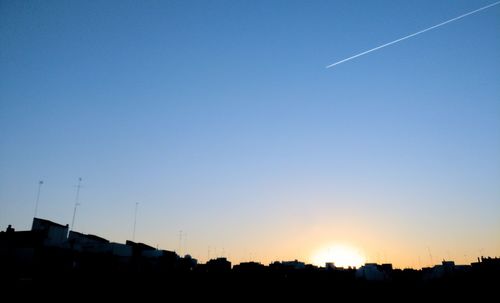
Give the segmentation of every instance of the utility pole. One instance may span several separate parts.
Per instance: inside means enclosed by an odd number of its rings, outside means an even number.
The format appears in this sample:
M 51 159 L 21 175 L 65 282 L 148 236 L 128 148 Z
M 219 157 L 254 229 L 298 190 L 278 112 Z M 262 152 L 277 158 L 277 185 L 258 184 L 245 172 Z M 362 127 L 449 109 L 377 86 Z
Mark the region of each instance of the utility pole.
M 34 214 L 34 219 L 37 215 L 38 207 L 40 195 L 41 189 L 42 184 L 43 186 L 44 181 L 42 180 L 40 180 L 38 184 L 38 189 L 36 199 L 35 209 Z
M 74 209 L 72 221 L 71 228 L 72 232 L 73 231 L 75 219 L 77 208 L 80 204 L 79 203 L 79 193 L 80 191 L 82 178 L 80 177 L 79 177 L 76 194 Z

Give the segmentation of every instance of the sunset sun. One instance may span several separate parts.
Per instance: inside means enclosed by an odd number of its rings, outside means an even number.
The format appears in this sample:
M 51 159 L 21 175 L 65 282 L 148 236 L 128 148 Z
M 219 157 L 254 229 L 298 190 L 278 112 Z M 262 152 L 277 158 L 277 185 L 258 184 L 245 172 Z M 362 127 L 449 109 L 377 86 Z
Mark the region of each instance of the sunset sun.
M 359 267 L 364 264 L 365 258 L 360 251 L 352 247 L 343 245 L 333 245 L 317 250 L 312 256 L 311 262 L 315 265 L 320 266 L 324 266 L 328 262 L 334 263 L 335 267 Z

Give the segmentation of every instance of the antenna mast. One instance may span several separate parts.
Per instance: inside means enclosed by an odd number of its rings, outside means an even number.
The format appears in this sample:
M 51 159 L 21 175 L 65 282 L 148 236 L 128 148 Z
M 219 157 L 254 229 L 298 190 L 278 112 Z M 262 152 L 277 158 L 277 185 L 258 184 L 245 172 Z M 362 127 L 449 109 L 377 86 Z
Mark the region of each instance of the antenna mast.
M 183 250 L 184 254 L 188 254 L 187 245 L 187 234 L 188 233 L 184 232 L 183 237 Z
M 132 238 L 134 242 L 135 240 L 136 226 L 137 212 L 139 203 L 137 201 L 135 204 L 134 219 L 133 232 L 133 236 Z
M 180 230 L 179 233 L 179 256 L 182 256 L 182 232 L 184 231 Z
M 429 247 L 427 247 L 428 252 L 431 264 L 431 268 L 434 264 L 433 261 L 433 257 L 431 251 Z
M 41 187 L 43 184 L 44 183 L 43 180 L 40 180 L 38 184 L 38 188 L 36 200 L 34 215 L 35 218 L 37 215 L 39 200 L 41 189 Z
M 79 200 L 79 193 L 80 191 L 82 178 L 80 177 L 79 177 L 76 194 L 74 209 L 72 221 L 71 228 L 72 231 L 74 227 L 74 224 L 77 208 L 80 205 Z

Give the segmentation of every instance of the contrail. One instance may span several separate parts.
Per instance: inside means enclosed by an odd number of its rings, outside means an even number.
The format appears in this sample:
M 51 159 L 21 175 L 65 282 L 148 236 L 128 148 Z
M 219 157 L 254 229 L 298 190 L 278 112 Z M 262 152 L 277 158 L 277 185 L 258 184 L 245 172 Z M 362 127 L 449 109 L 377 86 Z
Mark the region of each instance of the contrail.
M 380 49 L 391 45 L 418 35 L 436 28 L 452 22 L 463 18 L 494 6 L 500 4 L 500 1 L 493 3 L 475 10 L 474 10 L 451 19 L 430 27 L 411 34 L 390 42 L 384 44 L 363 52 L 347 58 L 326 66 L 326 68 L 330 68 L 337 65 L 356 58 L 367 54 Z

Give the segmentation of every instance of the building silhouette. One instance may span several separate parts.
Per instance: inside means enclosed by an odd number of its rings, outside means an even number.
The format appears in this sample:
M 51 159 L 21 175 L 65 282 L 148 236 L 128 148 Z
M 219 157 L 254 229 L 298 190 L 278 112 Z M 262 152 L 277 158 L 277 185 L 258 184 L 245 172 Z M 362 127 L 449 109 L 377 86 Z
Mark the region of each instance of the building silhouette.
M 149 245 L 128 240 L 124 243 L 116 243 L 95 235 L 68 230 L 68 226 L 35 217 L 30 231 L 17 231 L 10 225 L 0 233 L 0 267 L 2 274 L 1 281 L 6 290 L 19 290 L 50 289 L 55 285 L 62 285 L 66 289 L 76 291 L 82 287 L 98 289 L 105 292 L 121 292 L 125 290 L 137 292 L 147 291 L 154 293 L 166 288 L 172 291 L 183 289 L 200 289 L 199 293 L 188 291 L 189 295 L 213 296 L 228 295 L 225 290 L 230 289 L 248 294 L 256 294 L 263 290 L 274 292 L 279 300 L 296 293 L 306 295 L 317 296 L 326 290 L 360 293 L 376 291 L 386 293 L 417 292 L 430 294 L 441 293 L 448 296 L 452 293 L 465 290 L 476 296 L 495 293 L 500 282 L 500 258 L 480 257 L 477 262 L 467 265 L 457 265 L 452 261 L 444 261 L 440 264 L 420 270 L 410 269 L 396 269 L 390 264 L 367 263 L 358 268 L 336 268 L 333 263 L 320 267 L 296 260 L 271 262 L 268 266 L 254 261 L 233 265 L 227 258 L 211 259 L 202 265 L 188 254 L 182 257 L 173 251 L 157 249 Z

